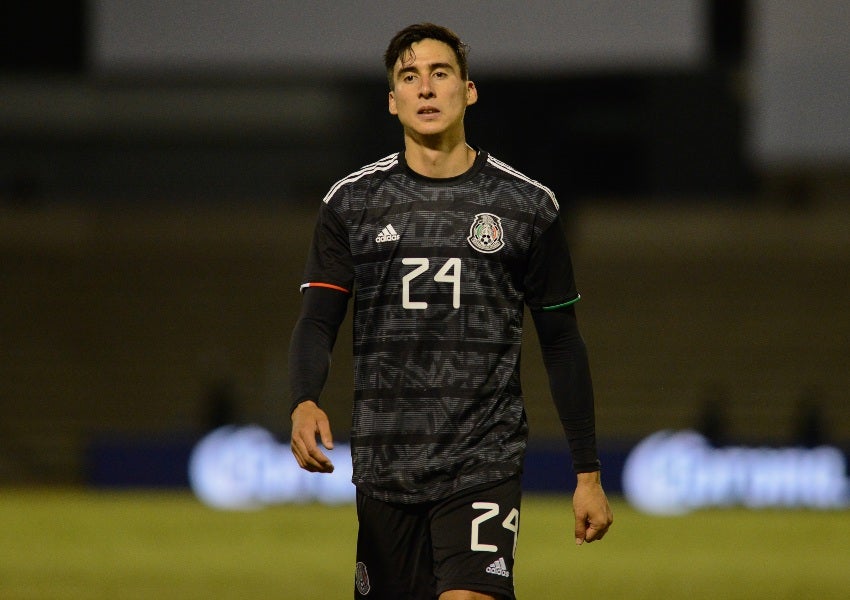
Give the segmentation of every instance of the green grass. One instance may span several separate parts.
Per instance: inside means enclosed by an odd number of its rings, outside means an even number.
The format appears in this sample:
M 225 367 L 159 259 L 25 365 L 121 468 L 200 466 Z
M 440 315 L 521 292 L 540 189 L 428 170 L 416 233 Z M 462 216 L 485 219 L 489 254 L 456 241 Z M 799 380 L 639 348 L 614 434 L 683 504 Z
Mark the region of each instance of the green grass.
M 219 512 L 203 507 L 188 493 L 109 493 L 78 490 L 0 490 L 0 599 L 177 599 L 280 598 L 297 600 L 351 598 L 356 527 L 353 506 L 325 507 L 314 505 L 279 506 L 255 512 Z M 531 496 L 524 499 L 516 571 L 518 597 L 522 600 L 573 598 L 590 599 L 756 599 L 847 598 L 850 590 L 850 512 L 707 510 L 676 518 L 650 517 L 637 513 L 621 502 L 615 502 L 615 524 L 605 541 L 577 548 L 572 541 L 572 519 L 567 498 Z

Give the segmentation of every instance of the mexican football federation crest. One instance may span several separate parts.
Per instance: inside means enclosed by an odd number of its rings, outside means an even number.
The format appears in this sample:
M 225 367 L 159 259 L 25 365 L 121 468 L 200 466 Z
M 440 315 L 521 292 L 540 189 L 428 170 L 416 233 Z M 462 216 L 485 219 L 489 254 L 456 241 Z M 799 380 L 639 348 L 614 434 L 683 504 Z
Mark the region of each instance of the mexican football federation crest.
M 499 251 L 504 245 L 504 233 L 501 222 L 499 217 L 490 213 L 478 213 L 474 218 L 467 241 L 475 250 L 485 253 L 493 253 Z
M 370 592 L 371 588 L 368 574 L 366 566 L 363 562 L 356 562 L 355 580 L 356 588 L 360 595 L 365 596 Z

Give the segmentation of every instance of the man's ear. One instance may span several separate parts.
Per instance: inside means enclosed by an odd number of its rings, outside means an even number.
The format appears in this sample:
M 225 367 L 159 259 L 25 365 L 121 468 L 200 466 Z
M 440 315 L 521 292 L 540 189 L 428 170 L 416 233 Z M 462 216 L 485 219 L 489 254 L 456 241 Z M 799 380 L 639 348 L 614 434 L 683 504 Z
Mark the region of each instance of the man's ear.
M 394 115 L 398 114 L 394 93 L 391 89 L 388 95 L 388 109 L 390 114 Z
M 466 81 L 467 93 L 467 106 L 471 105 L 476 103 L 478 99 L 478 94 L 477 89 L 473 81 Z

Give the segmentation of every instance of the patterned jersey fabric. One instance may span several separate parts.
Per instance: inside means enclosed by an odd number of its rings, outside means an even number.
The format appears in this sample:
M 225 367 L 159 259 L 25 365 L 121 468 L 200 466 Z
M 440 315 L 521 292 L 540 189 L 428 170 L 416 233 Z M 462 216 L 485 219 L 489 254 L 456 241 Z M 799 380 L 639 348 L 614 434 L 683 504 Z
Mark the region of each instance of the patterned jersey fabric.
M 556 199 L 550 190 L 480 150 L 471 170 L 453 179 L 430 179 L 417 174 L 405 164 L 403 154 L 394 154 L 360 169 L 335 184 L 322 202 L 302 287 L 323 286 L 354 294 L 354 410 L 351 442 L 354 468 L 353 482 L 365 493 L 383 501 L 416 502 L 440 499 L 460 489 L 504 479 L 520 472 L 528 434 L 520 381 L 520 354 L 524 304 L 536 310 L 572 303 L 578 299 L 569 252 Z

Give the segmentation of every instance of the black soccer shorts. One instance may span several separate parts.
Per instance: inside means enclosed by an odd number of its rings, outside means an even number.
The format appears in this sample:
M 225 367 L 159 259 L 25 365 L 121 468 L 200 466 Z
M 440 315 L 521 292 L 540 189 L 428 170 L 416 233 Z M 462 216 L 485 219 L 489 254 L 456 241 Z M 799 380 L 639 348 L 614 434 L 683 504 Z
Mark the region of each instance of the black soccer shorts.
M 434 600 L 444 591 L 455 589 L 471 590 L 511 600 L 515 598 L 513 568 L 519 525 L 521 490 L 519 476 L 504 481 L 468 489 L 442 500 L 418 504 L 403 504 L 380 502 L 357 491 L 357 509 L 359 524 L 355 576 L 355 600 Z

